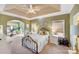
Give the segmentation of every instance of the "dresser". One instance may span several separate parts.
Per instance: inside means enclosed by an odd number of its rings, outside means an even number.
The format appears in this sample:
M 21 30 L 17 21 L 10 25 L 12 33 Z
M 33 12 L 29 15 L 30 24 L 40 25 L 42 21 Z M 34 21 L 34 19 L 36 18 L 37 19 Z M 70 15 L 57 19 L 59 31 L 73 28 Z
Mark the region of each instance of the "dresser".
M 59 42 L 58 41 L 60 37 L 63 38 L 65 37 L 63 33 L 58 33 L 55 35 L 56 34 L 50 35 L 50 43 L 59 44 Z
M 0 40 L 5 40 L 6 36 L 4 34 L 0 34 Z

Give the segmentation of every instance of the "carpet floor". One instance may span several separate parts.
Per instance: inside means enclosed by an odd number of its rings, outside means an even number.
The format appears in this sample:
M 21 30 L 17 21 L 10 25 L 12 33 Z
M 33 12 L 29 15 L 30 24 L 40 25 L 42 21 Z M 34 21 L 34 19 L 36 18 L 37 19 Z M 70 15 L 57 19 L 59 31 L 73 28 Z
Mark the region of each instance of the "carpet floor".
M 15 36 L 17 37 L 9 38 L 8 37 L 7 44 L 8 45 L 3 46 L 6 48 L 8 46 L 10 48 L 6 49 L 2 49 L 6 51 L 6 50 L 10 50 L 7 52 L 3 52 L 6 54 L 10 53 L 11 54 L 34 54 L 32 51 L 27 48 L 23 47 L 21 41 L 22 37 L 20 36 Z M 68 54 L 68 50 L 69 48 L 65 46 L 58 45 L 52 44 L 47 44 L 44 48 L 39 54 Z M 1 52 L 1 48 L 0 50 Z M 1 45 L 0 44 L 0 46 L 1 46 Z

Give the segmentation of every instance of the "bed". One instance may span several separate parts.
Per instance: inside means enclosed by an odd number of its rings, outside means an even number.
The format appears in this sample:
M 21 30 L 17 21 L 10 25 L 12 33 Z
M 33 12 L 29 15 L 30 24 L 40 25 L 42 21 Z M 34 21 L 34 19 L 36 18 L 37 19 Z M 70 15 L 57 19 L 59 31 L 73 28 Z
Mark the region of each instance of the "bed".
M 22 46 L 29 48 L 29 49 L 35 53 L 37 53 L 41 52 L 44 47 L 48 42 L 49 36 L 47 35 L 34 34 L 29 34 L 23 38 L 22 41 Z

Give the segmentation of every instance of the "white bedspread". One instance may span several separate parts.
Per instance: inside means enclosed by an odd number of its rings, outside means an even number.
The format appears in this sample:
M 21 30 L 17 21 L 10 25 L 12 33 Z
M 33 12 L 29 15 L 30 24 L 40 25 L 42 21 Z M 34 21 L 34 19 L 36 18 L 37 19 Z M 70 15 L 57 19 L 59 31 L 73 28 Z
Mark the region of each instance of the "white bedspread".
M 34 40 L 35 41 L 38 43 L 38 52 L 41 52 L 44 47 L 48 42 L 48 35 L 44 35 L 34 34 L 30 34 L 30 35 Z

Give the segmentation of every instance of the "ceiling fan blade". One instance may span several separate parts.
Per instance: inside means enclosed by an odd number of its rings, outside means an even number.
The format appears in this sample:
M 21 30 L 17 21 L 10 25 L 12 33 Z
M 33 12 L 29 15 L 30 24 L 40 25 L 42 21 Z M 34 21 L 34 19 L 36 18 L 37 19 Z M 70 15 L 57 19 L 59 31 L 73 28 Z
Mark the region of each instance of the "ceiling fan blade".
M 40 11 L 40 9 L 34 9 L 34 11 Z
M 32 4 L 29 5 L 31 10 L 32 8 L 33 10 Z
M 28 10 L 27 14 L 36 14 L 36 13 L 33 9 L 32 11 Z
M 35 10 L 33 13 L 34 14 L 36 14 Z

